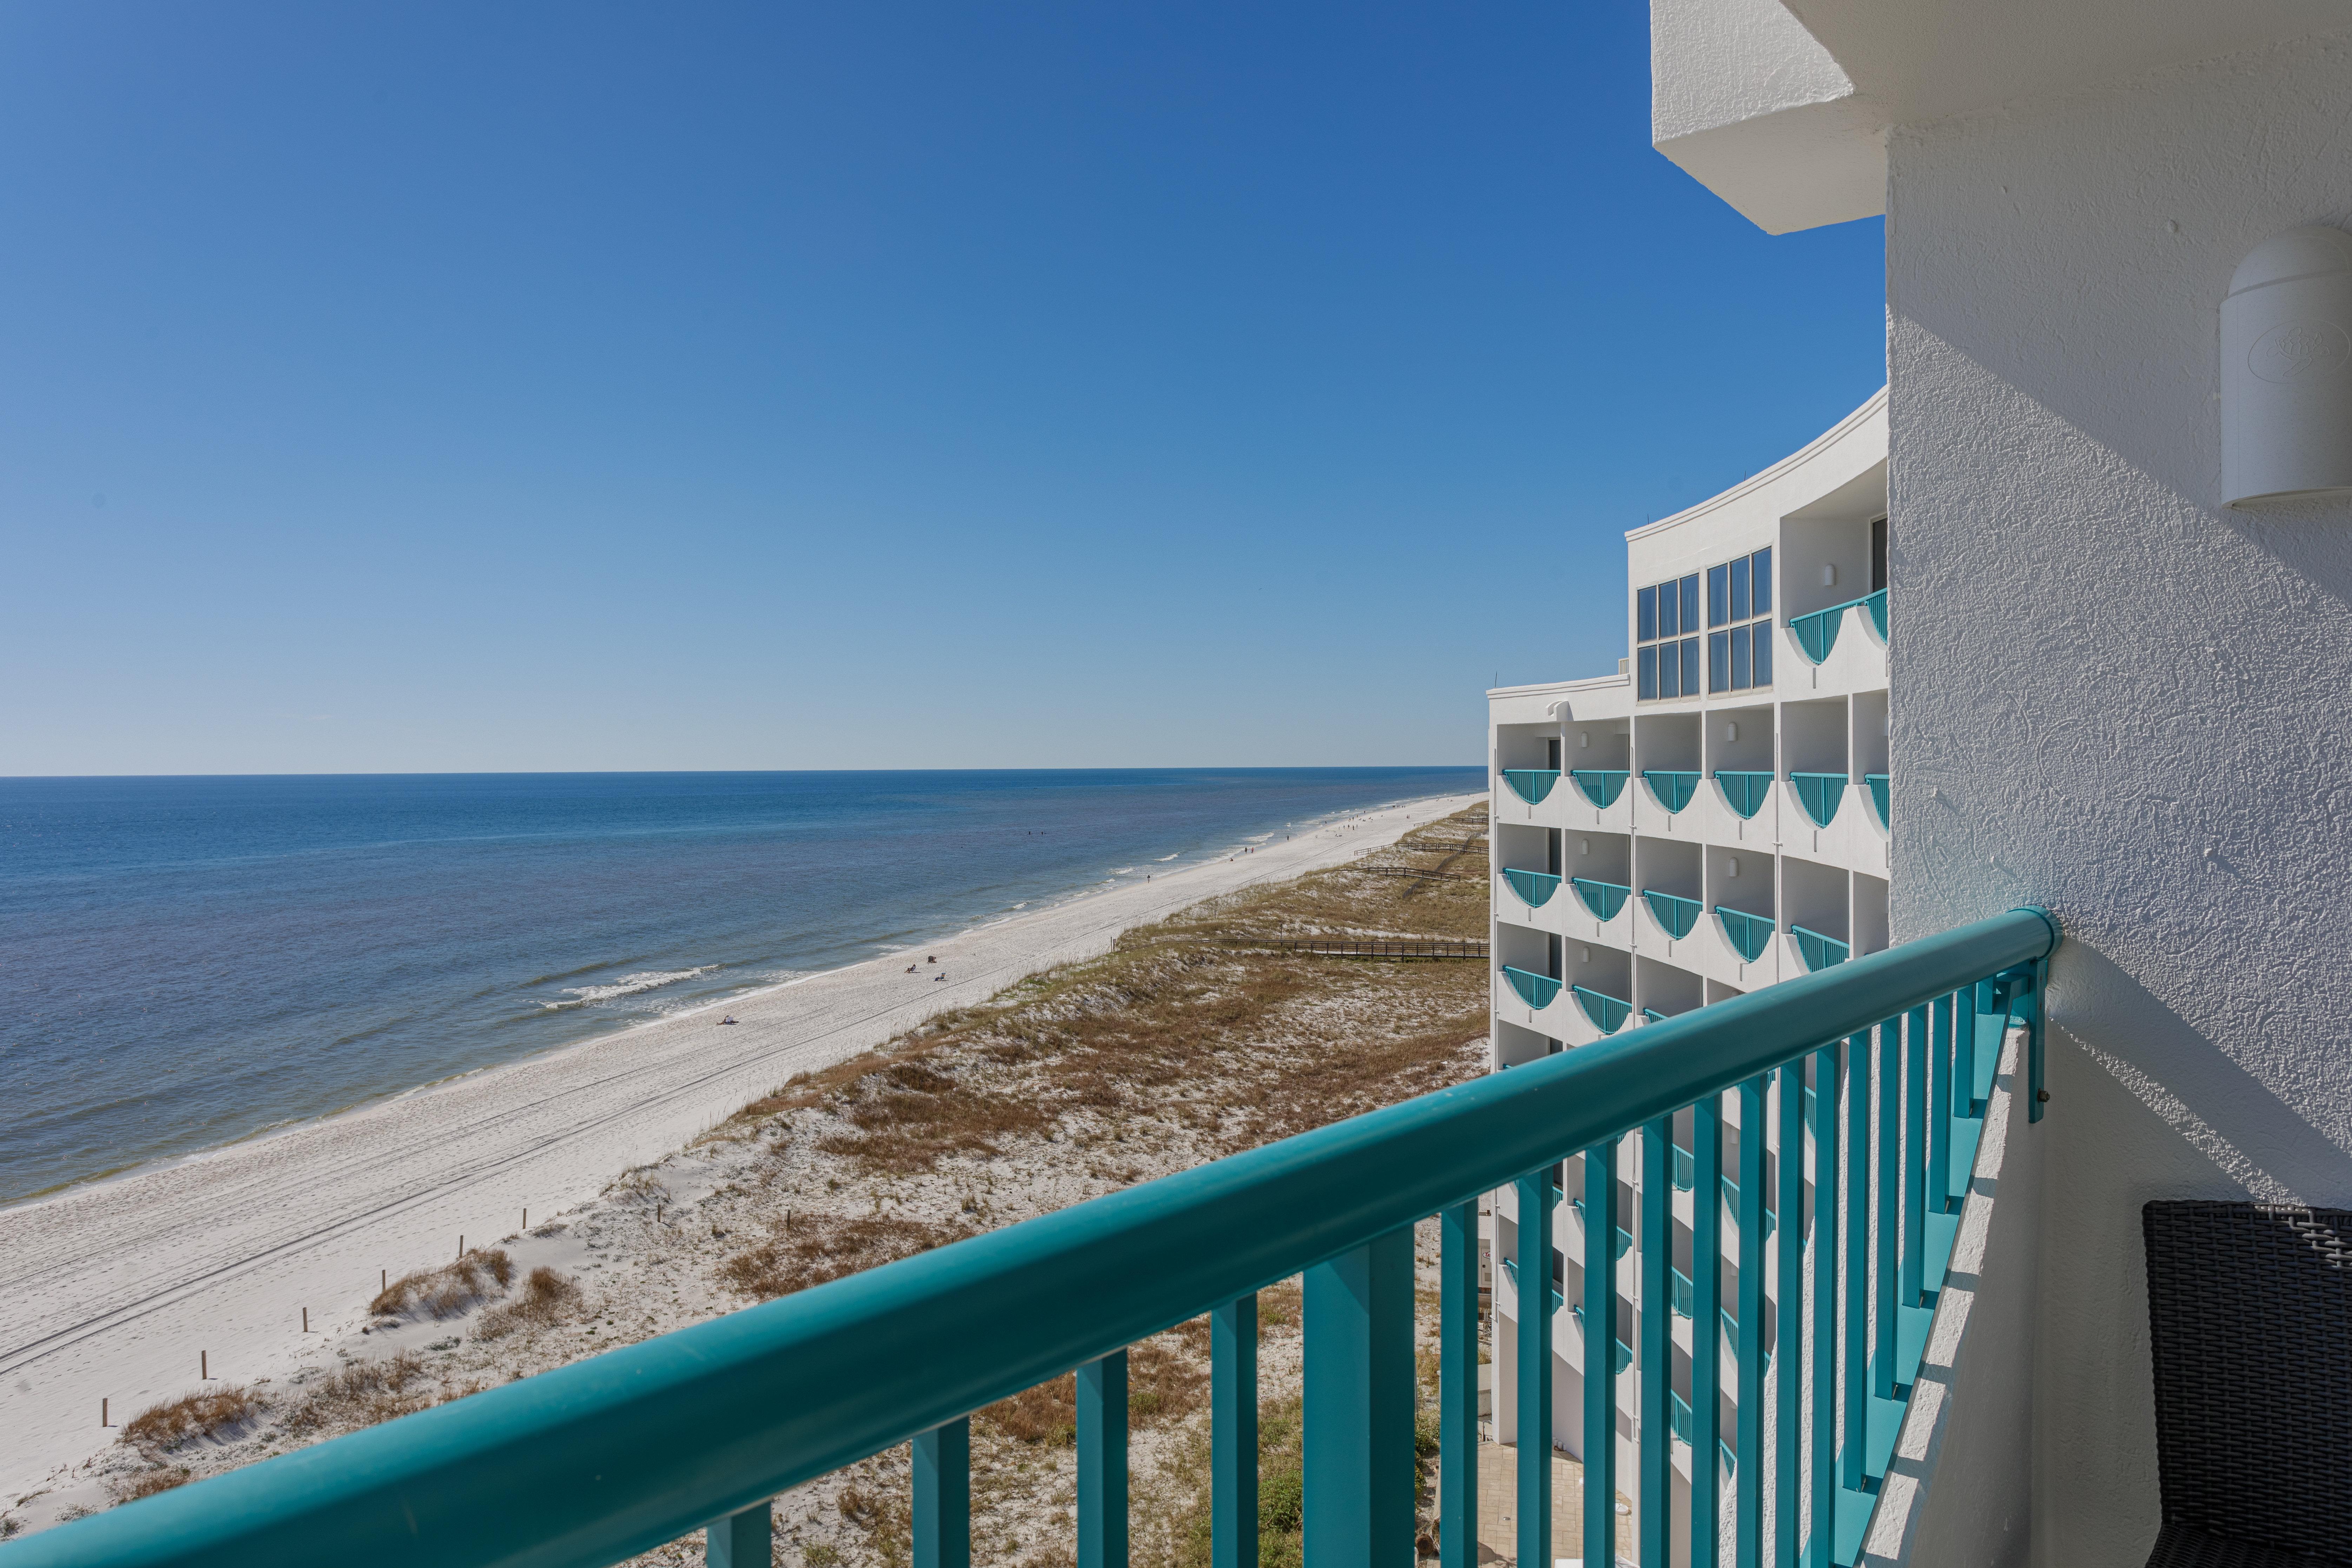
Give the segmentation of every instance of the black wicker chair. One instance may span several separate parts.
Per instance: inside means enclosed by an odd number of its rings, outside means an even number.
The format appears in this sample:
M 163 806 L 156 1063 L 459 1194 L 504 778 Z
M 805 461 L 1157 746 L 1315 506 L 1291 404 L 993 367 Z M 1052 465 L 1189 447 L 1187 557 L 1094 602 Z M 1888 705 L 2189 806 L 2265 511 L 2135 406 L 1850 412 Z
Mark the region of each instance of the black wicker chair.
M 2228 1202 L 2149 1202 L 2144 1208 L 2162 1522 L 2148 1568 L 2352 1568 L 2352 1211 Z

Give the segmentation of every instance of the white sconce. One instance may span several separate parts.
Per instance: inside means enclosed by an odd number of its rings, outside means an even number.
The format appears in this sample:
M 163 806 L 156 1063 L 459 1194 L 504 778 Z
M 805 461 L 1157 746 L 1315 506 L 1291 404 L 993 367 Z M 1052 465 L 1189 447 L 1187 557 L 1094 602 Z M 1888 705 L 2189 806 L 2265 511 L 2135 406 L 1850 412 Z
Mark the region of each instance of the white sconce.
M 1589 946 L 1580 946 L 1581 962 L 1588 963 L 1591 963 L 1591 951 Z
M 2352 236 L 2334 227 L 2312 225 L 2273 236 L 2255 247 L 2237 268 L 2221 309 L 2223 502 L 2232 507 L 2352 488 Z
M 1727 721 L 1725 726 L 1725 740 L 1735 742 L 1738 738 L 1738 727 L 1737 721 Z
M 1727 877 L 1735 879 L 1739 875 L 1739 864 L 1737 857 L 1727 857 L 1726 864 Z
M 1579 735 L 1579 743 L 1580 749 L 1590 749 L 1590 731 L 1580 731 Z
M 1822 583 L 1823 586 L 1834 586 L 1837 582 L 1837 569 L 1833 563 L 1823 566 L 1822 574 Z
M 1589 838 L 1583 838 L 1580 840 L 1580 854 L 1589 856 L 1591 851 L 1591 842 Z

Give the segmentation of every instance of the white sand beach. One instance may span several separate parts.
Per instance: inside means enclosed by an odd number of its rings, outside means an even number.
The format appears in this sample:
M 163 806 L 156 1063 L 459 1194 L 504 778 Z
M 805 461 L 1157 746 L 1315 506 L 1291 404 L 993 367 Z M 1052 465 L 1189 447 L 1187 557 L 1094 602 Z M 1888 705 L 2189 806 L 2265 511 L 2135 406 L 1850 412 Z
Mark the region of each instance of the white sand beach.
M 303 1310 L 314 1333 L 356 1329 L 381 1279 L 451 1260 L 460 1250 L 546 1221 L 593 1197 L 623 1171 L 670 1152 L 792 1076 L 870 1048 L 943 1009 L 977 1004 L 1029 973 L 1105 951 L 1118 933 L 1202 899 L 1343 861 L 1482 797 L 1462 795 L 1365 814 L 1285 840 L 980 928 L 919 951 L 939 960 L 908 975 L 903 953 L 742 996 L 207 1154 L 0 1211 L 0 1496 L 48 1485 L 114 1439 L 100 1424 L 102 1399 L 116 1423 L 151 1404 L 198 1389 L 201 1366 L 215 1379 L 244 1381 L 283 1374 L 304 1355 Z

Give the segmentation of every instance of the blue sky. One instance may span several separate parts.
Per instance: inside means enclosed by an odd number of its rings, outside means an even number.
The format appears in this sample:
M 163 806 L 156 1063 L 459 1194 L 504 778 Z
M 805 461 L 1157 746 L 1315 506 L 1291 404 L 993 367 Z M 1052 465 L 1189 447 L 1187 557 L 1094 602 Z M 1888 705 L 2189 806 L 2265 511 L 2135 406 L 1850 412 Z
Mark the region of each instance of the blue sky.
M 1769 239 L 1649 149 L 1645 8 L 1634 4 L 1349 5 L 129 5 L 80 1 L 0 12 L 0 773 L 1475 763 L 1487 684 L 1600 672 L 1622 652 L 1622 531 L 1708 495 L 1819 433 L 1882 382 L 1883 237 L 1876 221 Z

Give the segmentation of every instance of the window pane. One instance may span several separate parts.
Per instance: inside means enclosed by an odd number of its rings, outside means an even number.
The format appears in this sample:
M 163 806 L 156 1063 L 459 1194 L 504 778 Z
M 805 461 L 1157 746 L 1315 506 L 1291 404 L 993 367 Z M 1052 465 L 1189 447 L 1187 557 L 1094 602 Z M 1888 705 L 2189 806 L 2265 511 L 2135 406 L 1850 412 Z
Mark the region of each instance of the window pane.
M 1660 661 L 1658 696 L 1664 700 L 1681 696 L 1679 658 L 1675 643 L 1669 642 L 1659 645 Z
M 1728 618 L 1734 622 L 1746 620 L 1749 616 L 1749 559 L 1745 557 L 1730 563 L 1727 569 L 1729 576 Z
M 1654 587 L 1646 587 L 1640 590 L 1637 596 L 1637 641 L 1647 642 L 1654 640 L 1657 636 L 1657 590 Z
M 1715 632 L 1708 637 L 1709 691 L 1720 692 L 1730 689 L 1729 633 Z
M 1760 688 L 1773 684 L 1773 644 L 1776 634 L 1774 623 L 1764 621 L 1754 624 L 1752 634 L 1753 647 L 1751 659 L 1753 686 Z
M 1734 628 L 1730 634 L 1730 689 L 1745 689 L 1750 686 L 1749 647 L 1750 626 L 1742 626 Z
M 1708 626 L 1718 626 L 1725 625 L 1729 618 L 1727 592 L 1728 586 L 1728 569 L 1723 565 L 1709 569 L 1707 574 L 1708 592 Z
M 1680 643 L 1683 694 L 1686 696 L 1696 696 L 1700 689 L 1700 646 L 1697 637 L 1690 637 Z M 1696 577 L 1685 581 L 1695 584 Z
M 1657 698 L 1657 648 L 1654 646 L 1646 646 L 1640 648 L 1638 658 L 1638 698 L 1643 700 L 1650 700 Z
M 1752 558 L 1752 610 L 1759 616 L 1770 614 L 1773 608 L 1772 571 L 1772 551 L 1769 547 L 1756 552 Z
M 1699 616 L 1699 577 L 1696 573 L 1681 579 L 1681 630 L 1687 634 L 1695 634 L 1700 629 Z
M 1676 637 L 1681 629 L 1678 612 L 1679 599 L 1675 584 L 1662 584 L 1657 591 L 1657 636 L 1665 638 Z

